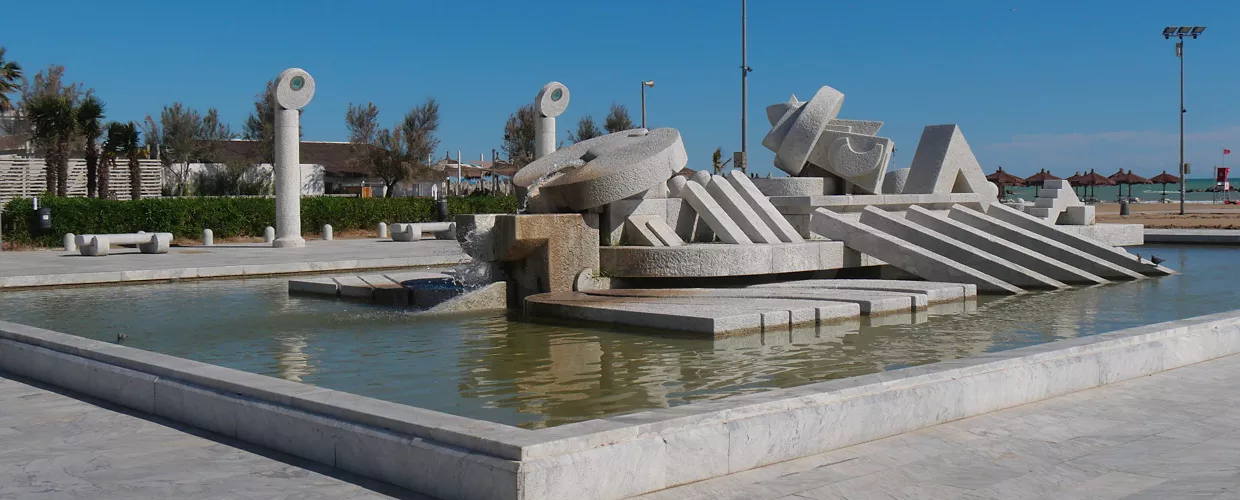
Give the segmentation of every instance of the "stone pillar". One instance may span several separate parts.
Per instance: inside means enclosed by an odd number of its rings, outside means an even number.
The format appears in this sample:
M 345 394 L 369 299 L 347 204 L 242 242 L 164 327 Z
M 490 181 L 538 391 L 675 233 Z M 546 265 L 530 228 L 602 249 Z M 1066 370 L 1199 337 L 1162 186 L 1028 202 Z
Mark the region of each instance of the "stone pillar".
M 328 224 L 324 224 L 322 231 L 322 239 L 326 241 L 332 241 L 334 237 L 332 225 Z
M 76 236 L 72 233 L 66 233 L 63 238 L 63 245 L 66 252 L 77 252 Z
M 558 82 L 551 82 L 543 87 L 536 97 L 535 104 L 535 160 L 556 151 L 556 117 L 563 113 L 569 104 L 570 96 L 569 91 L 566 86 Z
M 274 242 L 276 238 L 276 231 L 273 227 L 269 226 L 264 229 L 264 243 L 270 244 Z
M 300 206 L 301 184 L 299 149 L 300 143 L 299 110 L 309 103 L 315 92 L 314 81 L 309 74 L 297 67 L 281 72 L 275 84 L 273 104 L 275 117 L 274 158 L 275 162 L 274 169 L 276 200 L 276 237 L 273 243 L 274 248 L 296 248 L 305 246 L 305 241 L 301 234 Z
M 378 225 L 378 239 L 385 239 L 389 237 L 388 225 L 384 222 L 380 222 Z
M 204 229 L 202 232 L 202 242 L 203 246 L 214 246 L 213 239 L 213 230 L 209 229 Z

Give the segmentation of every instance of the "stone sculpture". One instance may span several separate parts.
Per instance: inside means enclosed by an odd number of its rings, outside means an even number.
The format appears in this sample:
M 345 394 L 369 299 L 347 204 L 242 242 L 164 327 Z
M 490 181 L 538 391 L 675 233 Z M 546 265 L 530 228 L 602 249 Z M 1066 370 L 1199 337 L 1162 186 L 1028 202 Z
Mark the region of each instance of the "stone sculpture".
M 513 178 L 514 184 L 526 193 L 526 207 L 529 212 L 540 213 L 571 212 L 591 209 L 642 193 L 661 183 L 686 166 L 688 159 L 679 132 L 674 129 L 664 128 L 655 130 L 637 129 L 610 134 L 580 142 L 547 155 L 522 168 Z
M 277 234 L 272 244 L 276 248 L 296 248 L 305 246 L 305 241 L 301 235 L 300 198 L 301 194 L 301 177 L 299 152 L 300 140 L 299 113 L 311 100 L 315 91 L 314 79 L 306 72 L 298 68 L 291 68 L 282 72 L 277 78 L 272 97 L 275 119 L 275 177 Z
M 983 171 L 957 125 L 933 125 L 925 127 L 904 184 L 902 194 L 974 193 L 980 195 L 983 207 L 998 199 L 998 188 L 987 180 Z
M 794 96 L 787 102 L 768 107 L 767 114 L 773 128 L 763 140 L 763 145 L 776 153 L 775 166 L 791 175 L 822 177 L 824 173 L 842 178 L 865 193 L 880 194 L 884 176 L 894 145 L 890 139 L 874 135 L 882 127 L 882 122 L 874 122 L 837 119 L 844 100 L 844 94 L 833 88 L 824 86 L 808 102 L 801 102 Z
M 566 110 L 570 100 L 570 93 L 566 86 L 558 82 L 550 82 L 542 88 L 535 99 L 535 159 L 539 159 L 556 150 L 556 118 Z

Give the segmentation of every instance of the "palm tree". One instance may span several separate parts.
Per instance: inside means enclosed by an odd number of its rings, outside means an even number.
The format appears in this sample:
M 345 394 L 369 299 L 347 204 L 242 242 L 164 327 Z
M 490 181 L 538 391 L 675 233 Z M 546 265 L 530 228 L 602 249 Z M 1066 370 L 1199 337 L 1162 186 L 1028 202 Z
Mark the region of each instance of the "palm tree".
M 6 112 L 14 109 L 12 102 L 8 94 L 20 88 L 23 77 L 22 67 L 17 63 L 5 60 L 5 48 L 0 46 L 0 112 Z
M 96 182 L 100 155 L 98 141 L 102 133 L 102 120 L 104 116 L 105 106 L 101 100 L 92 95 L 89 95 L 79 104 L 76 115 L 79 130 L 85 140 L 85 151 L 87 174 L 87 197 L 96 197 L 97 187 Z
M 712 166 L 714 175 L 722 175 L 722 172 L 732 160 L 731 159 L 724 161 L 721 147 L 718 147 L 712 155 Z
M 59 95 L 41 94 L 26 103 L 27 118 L 33 127 L 32 138 L 47 145 L 45 162 L 46 168 L 46 191 L 63 197 L 67 195 L 68 162 L 69 146 L 77 129 L 76 110 L 70 97 Z
M 128 165 L 130 177 L 130 184 L 131 200 L 141 200 L 141 173 L 139 160 L 145 153 L 145 149 L 141 147 L 140 133 L 136 124 L 132 121 L 120 126 L 121 132 L 118 145 L 118 153 L 123 153 L 128 160 Z
M 110 185 L 110 170 L 116 166 L 116 159 L 125 153 L 125 148 L 129 141 L 128 136 L 129 132 L 125 124 L 110 121 L 106 127 L 106 137 L 102 149 L 103 160 L 99 174 L 99 197 L 105 199 L 111 198 Z

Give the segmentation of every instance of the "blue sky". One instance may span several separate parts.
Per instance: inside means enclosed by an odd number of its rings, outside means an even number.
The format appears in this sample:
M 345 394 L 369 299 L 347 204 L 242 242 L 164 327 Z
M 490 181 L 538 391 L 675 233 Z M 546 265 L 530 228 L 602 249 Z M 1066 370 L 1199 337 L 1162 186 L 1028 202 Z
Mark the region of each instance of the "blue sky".
M 657 80 L 647 99 L 650 126 L 679 128 L 684 137 L 692 168 L 708 168 L 712 150 L 736 151 L 740 145 L 739 0 L 651 0 L 552 2 L 483 0 L 433 1 L 418 0 L 344 1 L 70 2 L 17 2 L 2 9 L 7 19 L 0 42 L 31 73 L 50 64 L 66 65 L 68 78 L 84 82 L 108 103 L 110 119 L 137 120 L 177 100 L 201 110 L 214 106 L 238 131 L 263 83 L 288 67 L 303 67 L 315 77 L 318 92 L 302 117 L 305 140 L 346 140 L 343 117 L 348 103 L 375 102 L 388 125 L 430 95 L 441 101 L 441 152 L 461 150 L 467 160 L 500 147 L 504 120 L 549 81 L 560 80 L 571 88 L 572 103 L 557 125 L 562 137 L 584 113 L 601 120 L 612 101 L 627 105 L 638 121 L 641 79 Z M 1178 151 L 1178 68 L 1173 45 L 1159 34 L 1168 24 L 1200 24 L 1209 28 L 1200 40 L 1187 40 L 1187 160 L 1194 163 L 1194 177 L 1207 175 L 1225 146 L 1236 151 L 1233 162 L 1240 168 L 1240 103 L 1237 99 L 1240 1 L 1077 0 L 901 1 L 752 0 L 749 7 L 750 121 L 749 148 L 755 172 L 772 172 L 772 154 L 760 145 L 768 128 L 763 108 L 796 94 L 804 99 L 826 84 L 847 94 L 841 117 L 886 121 L 882 134 L 898 145 L 892 168 L 907 167 L 925 124 L 958 123 L 987 172 L 999 165 L 1021 175 L 1046 167 L 1062 175 L 1091 167 L 1108 174 L 1123 166 L 1147 175 L 1174 168 Z

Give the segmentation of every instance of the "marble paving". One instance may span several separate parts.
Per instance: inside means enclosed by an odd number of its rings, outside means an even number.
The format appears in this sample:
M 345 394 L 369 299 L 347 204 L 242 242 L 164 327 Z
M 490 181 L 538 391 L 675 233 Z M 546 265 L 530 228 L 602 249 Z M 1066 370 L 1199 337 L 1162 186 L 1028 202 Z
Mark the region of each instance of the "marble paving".
M 327 467 L 194 430 L 184 430 L 174 424 L 152 417 L 138 416 L 48 390 L 0 372 L 0 498 L 181 499 L 350 499 L 427 498 Z
M 1119 499 L 1142 500 L 1191 498 L 1240 500 L 1240 397 L 1240 354 L 1103 387 L 941 425 L 864 444 L 636 497 L 645 500 L 696 499 L 799 500 L 871 499 Z
M 210 247 L 174 247 L 166 254 L 141 254 L 135 249 L 116 249 L 108 257 L 86 257 L 61 251 L 16 251 L 0 253 L 0 288 L 107 283 L 184 278 L 195 278 L 388 268 L 453 265 L 468 258 L 455 240 L 430 240 L 413 243 L 399 243 L 388 240 L 356 239 L 354 240 L 308 241 L 303 248 L 277 249 L 261 244 L 223 244 Z

